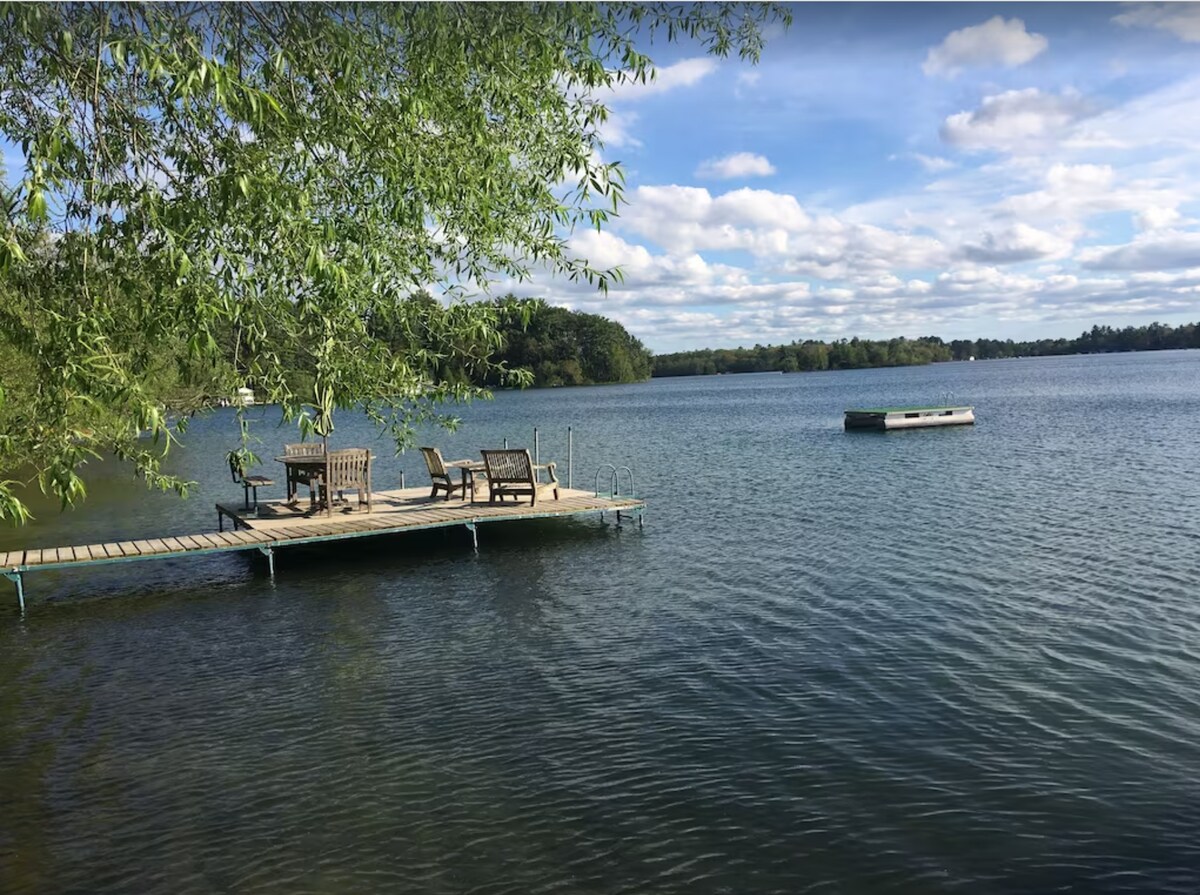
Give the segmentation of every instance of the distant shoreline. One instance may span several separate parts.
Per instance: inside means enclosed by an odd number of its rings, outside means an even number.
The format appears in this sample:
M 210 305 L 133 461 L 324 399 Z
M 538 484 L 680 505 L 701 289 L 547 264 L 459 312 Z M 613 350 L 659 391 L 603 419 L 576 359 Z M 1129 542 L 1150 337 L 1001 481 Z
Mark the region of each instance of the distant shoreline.
M 911 340 L 903 337 L 886 340 L 844 339 L 830 343 L 808 340 L 787 345 L 726 349 L 704 349 L 653 356 L 652 378 L 749 373 L 800 372 L 918 366 L 944 362 L 1123 353 L 1200 348 L 1200 324 L 1190 323 L 1174 327 L 1154 322 L 1148 326 L 1117 329 L 1096 325 L 1075 339 L 1049 339 L 1022 341 L 986 339 L 946 341 L 933 335 Z

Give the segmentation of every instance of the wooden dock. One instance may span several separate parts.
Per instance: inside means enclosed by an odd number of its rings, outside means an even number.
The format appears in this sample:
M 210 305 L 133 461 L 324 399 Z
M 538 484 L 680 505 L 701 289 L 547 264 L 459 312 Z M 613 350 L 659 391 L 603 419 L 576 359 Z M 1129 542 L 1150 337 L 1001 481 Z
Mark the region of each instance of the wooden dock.
M 372 493 L 373 512 L 335 508 L 333 516 L 306 514 L 307 500 L 292 508 L 280 501 L 260 501 L 257 510 L 246 508 L 236 501 L 216 504 L 218 530 L 213 532 L 0 553 L 0 571 L 15 584 L 22 612 L 24 608 L 23 574 L 32 571 L 83 567 L 92 565 L 253 550 L 264 554 L 274 575 L 274 548 L 461 525 L 470 531 L 477 550 L 477 524 L 612 512 L 617 519 L 637 517 L 640 525 L 646 502 L 642 498 L 601 496 L 589 491 L 560 488 L 560 500 L 543 498 L 531 506 L 528 500 L 493 504 L 458 500 L 430 500 L 428 487 Z M 231 530 L 224 530 L 227 521 Z

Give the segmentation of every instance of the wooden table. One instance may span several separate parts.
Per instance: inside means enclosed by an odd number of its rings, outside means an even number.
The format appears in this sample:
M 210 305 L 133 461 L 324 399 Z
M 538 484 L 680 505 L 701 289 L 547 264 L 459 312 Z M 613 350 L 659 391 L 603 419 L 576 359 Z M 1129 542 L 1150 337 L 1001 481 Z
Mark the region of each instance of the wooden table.
M 291 472 L 295 470 L 300 473 L 299 478 L 307 478 L 310 489 L 310 507 L 316 507 L 320 484 L 324 478 L 326 467 L 326 457 L 321 455 L 276 456 L 275 460 L 285 465 L 287 486 L 286 503 L 291 504 L 296 502 L 295 476 Z
M 474 498 L 474 477 L 476 473 L 483 473 L 486 467 L 482 461 L 466 460 L 456 460 L 443 463 L 447 470 L 456 468 L 461 471 L 463 501 L 467 500 L 468 489 L 470 492 L 472 502 Z

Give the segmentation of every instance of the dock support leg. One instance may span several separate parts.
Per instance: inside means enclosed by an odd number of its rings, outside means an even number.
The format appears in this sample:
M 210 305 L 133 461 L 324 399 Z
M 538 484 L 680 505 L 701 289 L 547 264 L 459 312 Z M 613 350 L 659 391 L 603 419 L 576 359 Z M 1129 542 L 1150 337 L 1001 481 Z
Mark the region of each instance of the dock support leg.
M 23 616 L 25 609 L 25 602 L 24 598 L 22 574 L 18 571 L 4 572 L 5 577 L 14 582 L 16 590 L 20 610 Z
M 472 536 L 473 550 L 478 555 L 478 546 L 477 529 L 475 523 L 471 522 L 466 523 L 466 527 L 470 532 Z
M 269 575 L 271 579 L 274 579 L 275 574 L 273 546 L 267 545 L 258 548 L 262 554 L 266 556 L 268 560 Z

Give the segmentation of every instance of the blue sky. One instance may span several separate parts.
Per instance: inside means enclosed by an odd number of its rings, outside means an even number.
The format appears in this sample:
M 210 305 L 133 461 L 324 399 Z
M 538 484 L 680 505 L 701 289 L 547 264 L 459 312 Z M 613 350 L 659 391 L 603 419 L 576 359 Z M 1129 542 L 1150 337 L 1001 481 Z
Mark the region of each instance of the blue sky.
M 1200 4 L 810 4 L 794 6 L 791 30 L 772 34 L 759 65 L 708 58 L 692 46 L 650 46 L 660 72 L 654 85 L 621 89 L 608 98 L 614 113 L 602 156 L 626 167 L 628 204 L 604 233 L 577 233 L 571 245 L 596 265 L 622 265 L 627 278 L 605 296 L 543 276 L 515 291 L 618 319 L 655 351 L 785 342 L 805 338 L 920 336 L 1015 338 L 1073 335 L 1097 322 L 1116 326 L 1200 318 Z
M 628 205 L 603 233 L 579 232 L 570 237 L 573 250 L 599 267 L 622 266 L 626 279 L 605 294 L 542 274 L 530 282 L 493 284 L 492 293 L 515 292 L 617 319 L 654 351 L 788 342 L 808 338 L 920 336 L 1014 338 L 1071 336 L 1097 322 L 1115 326 L 1200 320 L 1200 4 L 816 4 L 795 5 L 790 30 L 773 29 L 759 65 L 708 57 L 695 45 L 646 46 L 660 68 L 653 84 L 624 86 L 604 97 L 612 111 L 601 156 L 626 168 Z M 10 179 L 23 165 L 16 147 L 1 145 Z

